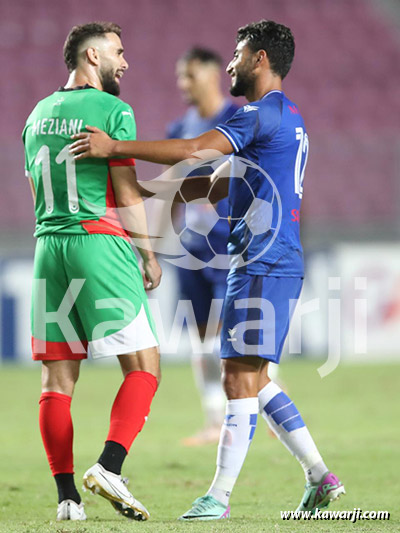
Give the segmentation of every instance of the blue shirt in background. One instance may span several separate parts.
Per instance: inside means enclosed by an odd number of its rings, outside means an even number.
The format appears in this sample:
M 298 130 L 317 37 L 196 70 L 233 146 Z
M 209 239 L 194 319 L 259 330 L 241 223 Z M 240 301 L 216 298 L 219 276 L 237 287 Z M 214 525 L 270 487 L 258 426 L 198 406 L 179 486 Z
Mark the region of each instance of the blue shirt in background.
M 227 221 L 229 209 L 229 204 L 228 199 L 224 199 L 216 204 L 216 211 L 223 219 L 217 222 L 207 237 L 189 229 L 185 229 L 181 236 L 181 241 L 184 247 L 192 254 L 198 258 L 206 262 L 214 256 L 213 251 L 217 254 L 227 254 L 227 244 L 230 233 L 229 225 Z M 167 128 L 167 138 L 193 138 L 215 128 L 219 123 L 227 121 L 239 108 L 228 100 L 226 100 L 221 111 L 212 117 L 202 118 L 195 107 L 190 107 L 183 117 L 169 124 Z M 190 209 L 190 213 L 185 215 L 191 217 L 190 226 L 202 228 L 202 224 L 207 223 L 207 206 L 199 205 Z M 210 174 L 210 169 L 204 167 L 204 175 Z M 188 221 L 181 220 L 181 226 L 184 226 Z M 201 175 L 198 169 L 195 175 Z M 182 211 L 182 218 L 185 216 Z

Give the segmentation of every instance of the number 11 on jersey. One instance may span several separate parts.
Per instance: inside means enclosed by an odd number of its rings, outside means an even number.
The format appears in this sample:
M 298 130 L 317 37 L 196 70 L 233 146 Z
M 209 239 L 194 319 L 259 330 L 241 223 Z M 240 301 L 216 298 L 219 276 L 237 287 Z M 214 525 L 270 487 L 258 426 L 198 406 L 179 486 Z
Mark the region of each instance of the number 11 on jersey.
M 65 160 L 66 166 L 66 173 L 67 191 L 69 211 L 76 214 L 79 210 L 79 201 L 78 199 L 75 161 L 73 157 L 69 152 L 69 145 L 66 145 L 58 154 L 55 159 L 56 164 L 61 165 Z M 51 179 L 50 154 L 50 150 L 47 145 L 43 145 L 38 152 L 35 159 L 35 165 L 42 165 L 42 174 L 43 186 L 46 208 L 46 212 L 49 214 L 53 212 L 54 206 L 54 196 Z

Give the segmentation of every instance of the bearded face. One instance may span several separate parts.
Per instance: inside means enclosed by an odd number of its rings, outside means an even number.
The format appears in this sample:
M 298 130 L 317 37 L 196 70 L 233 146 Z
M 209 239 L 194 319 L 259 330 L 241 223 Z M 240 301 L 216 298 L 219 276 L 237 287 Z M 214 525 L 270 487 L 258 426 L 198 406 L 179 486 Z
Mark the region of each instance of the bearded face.
M 253 54 L 247 45 L 246 40 L 238 43 L 234 53 L 234 57 L 227 67 L 227 71 L 230 76 L 232 81 L 230 91 L 233 96 L 243 96 L 253 87 L 255 82 L 254 65 Z
M 110 66 L 106 67 L 102 67 L 100 71 L 100 78 L 102 85 L 104 91 L 110 94 L 115 96 L 119 96 L 120 92 L 120 87 L 119 83 L 116 78 L 116 69 Z
M 255 76 L 245 65 L 241 67 L 237 67 L 235 73 L 232 77 L 232 84 L 230 88 L 230 92 L 232 96 L 244 96 L 248 90 L 252 88 L 254 84 Z
M 104 91 L 115 96 L 119 96 L 120 92 L 120 81 L 128 67 L 128 64 L 124 57 L 124 50 L 119 36 L 114 33 L 108 33 L 102 39 L 98 39 L 95 44 L 99 54 L 99 65 L 98 76 Z

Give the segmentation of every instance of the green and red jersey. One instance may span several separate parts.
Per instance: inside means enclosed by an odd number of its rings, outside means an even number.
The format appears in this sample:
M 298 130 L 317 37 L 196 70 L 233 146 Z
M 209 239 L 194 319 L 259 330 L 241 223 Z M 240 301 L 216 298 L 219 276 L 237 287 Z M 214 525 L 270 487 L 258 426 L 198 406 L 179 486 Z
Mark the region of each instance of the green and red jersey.
M 69 146 L 72 142 L 71 135 L 84 131 L 86 125 L 95 126 L 103 130 L 111 137 L 118 140 L 136 140 L 136 125 L 132 108 L 117 97 L 91 87 L 86 87 L 70 90 L 60 89 L 38 103 L 27 120 L 23 134 L 25 149 L 25 174 L 33 179 L 36 192 L 35 214 L 36 218 L 36 227 L 35 236 L 50 234 L 79 234 L 98 233 L 127 236 L 113 210 L 106 209 L 116 207 L 109 170 L 112 165 L 134 165 L 134 159 L 87 159 L 75 161 L 69 153 Z

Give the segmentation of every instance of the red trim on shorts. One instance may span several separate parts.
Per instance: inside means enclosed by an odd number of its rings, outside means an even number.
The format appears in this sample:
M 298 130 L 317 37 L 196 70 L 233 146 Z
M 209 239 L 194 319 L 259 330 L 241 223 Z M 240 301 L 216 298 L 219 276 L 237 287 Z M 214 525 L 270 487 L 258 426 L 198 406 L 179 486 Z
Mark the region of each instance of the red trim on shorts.
M 59 342 L 43 341 L 36 339 L 32 336 L 31 340 L 32 348 L 32 356 L 33 360 L 41 361 L 46 360 L 81 360 L 87 358 L 88 341 L 83 340 L 79 342 L 75 341 L 70 343 L 66 342 Z M 44 352 L 42 349 L 45 342 L 45 347 Z
M 90 234 L 105 234 L 123 237 L 124 239 L 129 240 L 129 238 L 123 228 L 119 228 L 109 222 L 103 218 L 98 219 L 100 220 L 94 220 L 82 221 L 80 222 L 83 228 Z
M 107 180 L 106 203 L 106 212 L 105 216 L 100 218 L 97 220 L 88 220 L 80 221 L 83 228 L 90 234 L 108 234 L 122 237 L 129 241 L 129 236 L 122 226 L 119 216 L 116 210 L 117 207 L 114 194 L 110 172 L 108 172 Z
M 119 166 L 136 166 L 135 159 L 131 158 L 125 158 L 123 159 L 110 159 L 109 158 L 108 163 L 110 167 Z

